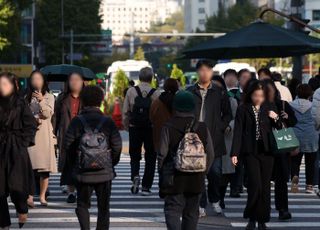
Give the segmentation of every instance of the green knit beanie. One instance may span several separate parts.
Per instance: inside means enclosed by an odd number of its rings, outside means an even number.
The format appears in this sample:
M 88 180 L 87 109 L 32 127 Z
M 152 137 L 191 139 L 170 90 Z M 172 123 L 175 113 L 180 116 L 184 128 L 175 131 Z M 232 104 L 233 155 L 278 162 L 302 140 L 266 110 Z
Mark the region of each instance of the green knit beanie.
M 190 112 L 194 110 L 195 106 L 195 102 L 193 94 L 187 91 L 183 90 L 181 91 L 179 91 L 174 97 L 173 102 L 173 106 L 174 110 L 181 112 Z

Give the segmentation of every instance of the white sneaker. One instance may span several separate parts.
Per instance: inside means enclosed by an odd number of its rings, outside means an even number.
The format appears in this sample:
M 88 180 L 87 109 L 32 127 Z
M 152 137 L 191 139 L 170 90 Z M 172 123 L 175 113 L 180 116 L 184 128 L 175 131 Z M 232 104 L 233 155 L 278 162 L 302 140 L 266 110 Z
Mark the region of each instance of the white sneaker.
M 199 218 L 202 218 L 207 216 L 205 208 L 203 208 L 199 207 Z
M 222 213 L 222 208 L 220 206 L 219 202 L 215 202 L 217 203 L 212 203 L 212 206 L 215 212 L 215 213 L 220 214 Z

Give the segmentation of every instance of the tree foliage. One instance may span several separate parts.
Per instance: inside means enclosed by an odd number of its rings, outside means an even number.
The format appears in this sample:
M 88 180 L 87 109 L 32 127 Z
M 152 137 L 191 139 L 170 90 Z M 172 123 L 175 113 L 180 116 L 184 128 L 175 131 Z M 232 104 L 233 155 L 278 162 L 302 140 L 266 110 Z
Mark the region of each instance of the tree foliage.
M 5 29 L 2 29 L 8 25 L 8 20 L 14 13 L 12 6 L 5 0 L 0 0 L 0 49 L 1 51 L 4 47 L 5 46 L 9 44 L 9 42 L 6 36 L 7 35 L 2 32 Z
M 51 0 L 38 0 L 37 5 L 37 23 L 38 39 L 41 43 L 45 54 L 45 64 L 59 64 L 62 60 L 62 48 L 64 42 L 65 48 L 65 52 L 69 53 L 69 43 L 70 38 L 66 38 L 63 43 L 61 36 L 61 4 Z M 100 25 L 102 21 L 100 9 L 101 0 L 69 0 L 64 2 L 64 28 L 65 34 L 70 33 L 71 28 L 75 34 L 100 34 L 101 29 Z M 75 45 L 74 50 L 75 53 L 79 52 L 84 54 L 84 63 L 89 54 L 89 46 Z M 93 40 L 96 38 L 85 38 L 76 38 L 80 41 Z M 82 64 L 82 61 L 76 64 Z
M 120 98 L 121 101 L 123 101 L 124 97 L 124 90 L 129 87 L 129 82 L 128 78 L 126 74 L 123 70 L 119 69 L 114 77 L 113 86 L 112 96 L 115 98 Z
M 182 70 L 178 68 L 177 64 L 174 64 L 173 67 L 170 78 L 177 79 L 180 84 L 180 86 L 184 88 L 186 84 L 186 79 Z
M 141 61 L 141 60 L 145 60 L 145 57 L 143 48 L 140 46 L 139 46 L 136 51 L 134 55 L 134 60 Z

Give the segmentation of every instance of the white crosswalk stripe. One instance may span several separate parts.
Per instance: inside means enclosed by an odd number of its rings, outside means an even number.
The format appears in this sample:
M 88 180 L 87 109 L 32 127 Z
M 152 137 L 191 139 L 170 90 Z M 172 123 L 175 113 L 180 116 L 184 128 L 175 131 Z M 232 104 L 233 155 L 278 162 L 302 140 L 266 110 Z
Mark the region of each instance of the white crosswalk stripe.
M 130 188 L 131 184 L 130 177 L 130 170 L 129 157 L 123 154 L 120 162 L 116 169 L 117 173 L 117 177 L 114 181 L 112 186 L 111 207 L 111 230 L 165 230 L 163 207 L 163 201 L 158 196 L 157 184 L 159 178 L 156 174 L 152 195 L 148 197 L 144 197 L 139 195 L 130 195 Z M 75 204 L 66 204 L 66 195 L 62 193 L 59 185 L 60 179 L 60 174 L 53 174 L 50 179 L 50 194 L 48 207 L 40 207 L 37 198 L 35 198 L 36 208 L 30 209 L 28 223 L 23 228 L 37 230 L 48 230 L 61 229 L 72 230 L 79 229 L 78 221 L 74 210 Z M 293 194 L 289 193 L 289 205 L 294 219 L 290 222 L 279 222 L 277 219 L 277 213 L 272 206 L 271 222 L 267 225 L 273 229 L 320 229 L 320 201 L 315 194 L 308 194 L 304 193 L 304 184 L 305 180 L 304 173 L 304 168 L 301 171 L 301 182 L 300 187 L 301 193 Z M 230 224 L 227 228 L 214 228 L 217 229 L 243 229 L 246 224 L 246 220 L 242 219 L 242 214 L 246 201 L 247 194 L 243 193 L 241 198 L 233 198 L 225 197 L 226 207 L 224 214 Z M 95 196 L 92 197 L 92 206 L 90 210 L 91 216 L 91 224 L 93 228 L 96 223 L 97 209 Z M 206 229 L 210 229 L 216 224 L 218 227 L 220 223 L 206 224 L 210 216 L 200 220 L 200 225 L 199 230 Z M 17 228 L 17 220 L 15 211 L 11 202 L 10 204 L 10 214 L 12 218 L 12 229 Z M 272 192 L 272 203 L 274 203 L 274 195 Z M 140 169 L 144 168 L 143 162 Z

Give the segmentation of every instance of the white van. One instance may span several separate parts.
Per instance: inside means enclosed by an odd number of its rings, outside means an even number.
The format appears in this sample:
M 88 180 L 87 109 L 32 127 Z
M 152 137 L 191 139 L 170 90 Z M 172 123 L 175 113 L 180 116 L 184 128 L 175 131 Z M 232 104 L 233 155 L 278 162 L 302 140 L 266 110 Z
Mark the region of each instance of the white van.
M 213 68 L 214 74 L 221 75 L 228 69 L 233 69 L 238 72 L 239 71 L 242 69 L 248 69 L 248 70 L 256 75 L 256 71 L 255 67 L 250 66 L 248 63 L 241 63 L 233 62 L 230 62 L 226 63 L 220 63 L 216 64 Z
M 149 67 L 152 68 L 149 62 L 147 61 L 125 60 L 127 61 L 119 61 L 113 62 L 111 66 L 108 68 L 107 73 L 108 78 L 110 82 L 109 85 L 110 92 L 112 92 L 112 83 L 115 75 L 119 69 L 123 70 L 126 74 L 129 79 L 134 81 L 137 84 L 139 80 L 139 73 L 141 69 L 145 67 Z

